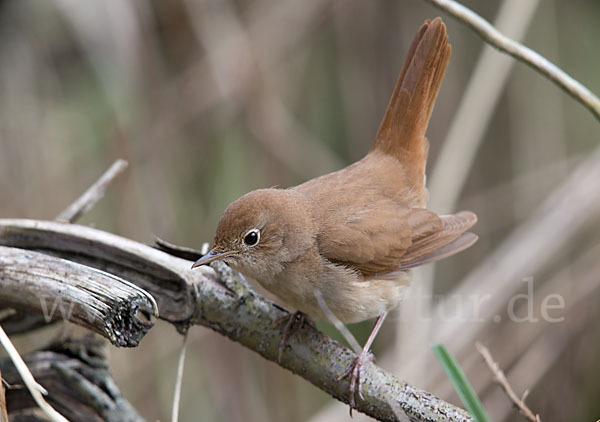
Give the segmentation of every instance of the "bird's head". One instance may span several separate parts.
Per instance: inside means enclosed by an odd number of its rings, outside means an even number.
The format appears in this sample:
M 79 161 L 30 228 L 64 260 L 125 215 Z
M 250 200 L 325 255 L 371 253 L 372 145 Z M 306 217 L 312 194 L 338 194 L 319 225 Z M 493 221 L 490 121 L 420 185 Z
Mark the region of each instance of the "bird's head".
M 259 281 L 266 281 L 282 271 L 286 264 L 300 255 L 312 244 L 312 221 L 303 195 L 295 191 L 276 189 L 261 189 L 250 192 L 229 205 L 220 220 L 215 235 L 211 250 L 193 264 L 192 268 L 207 264 L 216 260 L 222 260 L 237 270 Z

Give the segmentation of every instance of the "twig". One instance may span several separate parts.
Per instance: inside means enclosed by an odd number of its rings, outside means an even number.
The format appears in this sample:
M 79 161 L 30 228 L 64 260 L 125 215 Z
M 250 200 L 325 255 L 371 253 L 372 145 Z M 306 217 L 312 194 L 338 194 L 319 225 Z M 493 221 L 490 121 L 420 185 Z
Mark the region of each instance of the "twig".
M 506 364 L 511 369 L 505 374 L 513 380 L 526 379 L 531 383 L 541 379 L 553 369 L 569 344 L 557 328 L 557 324 L 543 318 L 524 331 L 519 332 L 519 344 L 516 348 L 514 344 L 507 345 L 505 339 L 514 334 L 515 324 L 507 323 L 500 326 L 495 321 L 493 329 L 488 326 L 487 333 L 478 330 L 478 338 L 490 337 L 488 346 L 504 356 Z M 573 329 L 573 318 L 580 314 L 576 311 L 586 308 L 597 302 L 600 297 L 600 280 L 597 276 L 600 272 L 600 262 L 597 258 L 600 254 L 600 243 L 584 252 L 578 252 L 578 258 L 536 289 L 534 298 L 544 298 L 551 294 L 558 294 L 564 298 L 565 306 L 560 315 L 570 322 L 568 336 L 575 336 L 580 330 L 579 326 L 587 324 L 587 328 L 595 323 L 591 313 L 584 324 L 579 322 L 581 318 L 576 320 L 577 328 Z M 479 360 L 466 357 L 463 367 L 474 387 L 478 391 L 483 391 L 493 380 L 476 366 Z M 483 401 L 486 408 L 493 409 L 497 420 L 508 420 L 508 411 L 512 409 L 512 403 L 505 400 L 504 393 L 487 395 Z M 447 396 L 452 392 L 452 388 L 442 375 L 435 374 L 425 385 L 430 388 L 435 385 L 440 396 Z M 526 304 L 521 303 L 515 310 L 515 314 L 521 315 Z M 461 354 L 466 355 L 468 351 L 461 350 Z M 468 349 L 460 343 L 461 349 Z M 493 337 L 488 335 L 493 331 Z
M 543 75 L 561 88 L 571 96 L 590 110 L 596 118 L 600 120 L 600 99 L 584 86 L 538 53 L 503 35 L 487 21 L 466 7 L 452 0 L 426 0 L 454 17 L 468 26 L 487 42 L 498 49 L 510 55 L 528 65 Z
M 540 422 L 539 415 L 535 415 L 527 406 L 524 401 L 527 391 L 523 394 L 523 400 L 518 397 L 512 388 L 505 375 L 493 358 L 489 350 L 481 343 L 477 342 L 476 347 L 479 352 L 483 357 L 494 376 L 495 380 L 502 388 L 508 396 L 509 398 L 519 410 L 526 418 L 533 422 Z
M 546 282 L 540 290 L 536 290 L 535 296 L 539 298 L 546 297 L 550 294 L 558 294 L 564 298 L 565 306 L 562 314 L 569 323 L 568 334 L 557 329 L 556 324 L 542 320 L 535 324 L 536 330 L 527 330 L 527 334 L 519 332 L 519 347 L 508 346 L 513 353 L 510 357 L 510 370 L 507 375 L 514 380 L 526 378 L 528 382 L 535 380 L 542 380 L 551 370 L 556 368 L 566 349 L 570 346 L 569 339 L 579 335 L 597 323 L 592 313 L 581 313 L 580 309 L 592 309 L 600 297 L 600 280 L 597 276 L 600 272 L 600 262 L 598 258 L 600 254 L 600 246 L 598 244 L 583 253 L 578 253 L 578 258 L 569 265 L 565 267 L 555 276 Z M 506 346 L 501 339 L 505 339 L 514 334 L 514 324 L 507 324 L 501 332 L 495 327 L 494 336 L 496 347 L 503 348 L 499 353 L 506 352 Z M 501 412 L 496 414 L 498 420 L 508 420 L 508 409 L 505 402 Z M 490 402 L 491 407 L 498 408 L 494 403 Z
M 172 413 L 172 422 L 178 422 L 179 418 L 179 411 L 181 396 L 181 391 L 185 358 L 186 351 L 189 334 L 189 331 L 186 331 L 183 337 L 183 342 L 181 347 L 177 370 L 175 386 L 173 402 Z
M 40 385 L 36 381 L 9 338 L 0 325 L 0 342 L 8 354 L 31 394 L 37 404 L 53 422 L 67 422 L 69 421 L 50 406 L 43 398 L 42 393 L 47 394 L 47 391 Z
M 128 165 L 127 161 L 118 158 L 112 165 L 100 178 L 77 199 L 57 216 L 56 220 L 60 222 L 65 222 L 72 223 L 79 219 L 84 214 L 90 210 L 104 195 L 107 188 L 114 178 L 120 174 Z

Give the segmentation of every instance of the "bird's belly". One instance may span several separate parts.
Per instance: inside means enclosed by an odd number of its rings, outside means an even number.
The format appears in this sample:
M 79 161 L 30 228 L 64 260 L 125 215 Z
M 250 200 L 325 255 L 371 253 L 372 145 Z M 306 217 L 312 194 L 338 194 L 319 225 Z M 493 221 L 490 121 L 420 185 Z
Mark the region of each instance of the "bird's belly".
M 316 279 L 309 279 L 301 276 L 292 268 L 279 274 L 277 278 L 266 282 L 257 280 L 262 286 L 281 300 L 283 306 L 290 311 L 299 310 L 315 318 L 329 320 L 325 312 L 319 304 L 314 294 L 318 290 L 321 294 L 327 307 L 336 317 L 344 323 L 353 323 L 375 318 L 397 306 L 406 296 L 411 274 L 402 271 L 394 279 L 366 279 L 353 271 L 341 266 L 329 264 Z

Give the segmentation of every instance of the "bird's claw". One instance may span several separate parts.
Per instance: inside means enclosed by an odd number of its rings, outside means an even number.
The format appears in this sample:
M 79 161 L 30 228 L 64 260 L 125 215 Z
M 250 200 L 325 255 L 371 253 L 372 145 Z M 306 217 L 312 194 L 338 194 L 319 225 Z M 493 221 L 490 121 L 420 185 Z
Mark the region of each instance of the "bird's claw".
M 354 360 L 350 367 L 339 376 L 336 381 L 339 383 L 345 378 L 350 377 L 349 394 L 350 416 L 352 416 L 352 409 L 356 407 L 355 394 L 358 390 L 358 394 L 361 400 L 364 400 L 364 396 L 362 390 L 363 381 L 360 376 L 362 367 L 365 363 L 374 360 L 374 356 L 370 353 L 363 350 Z M 358 389 L 356 387 L 358 383 Z
M 293 329 L 302 329 L 305 324 L 309 324 L 312 322 L 309 316 L 299 311 L 293 312 L 295 313 L 290 313 L 282 317 L 276 319 L 272 322 L 271 327 L 273 328 L 283 322 L 287 321 L 283 331 L 281 340 L 279 345 L 278 354 L 278 362 L 281 363 L 281 358 L 286 344 L 290 334 Z

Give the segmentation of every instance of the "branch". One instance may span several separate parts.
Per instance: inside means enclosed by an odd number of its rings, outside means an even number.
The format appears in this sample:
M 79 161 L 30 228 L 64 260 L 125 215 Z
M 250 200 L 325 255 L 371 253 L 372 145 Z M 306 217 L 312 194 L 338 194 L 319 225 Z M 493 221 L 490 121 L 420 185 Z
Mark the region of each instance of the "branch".
M 189 321 L 193 315 L 195 307 L 195 286 L 202 278 L 200 273 L 189 271 L 189 262 L 182 259 L 174 258 L 151 247 L 125 238 L 84 226 L 36 220 L 0 219 L 0 245 L 33 250 L 65 259 L 73 262 L 104 271 L 109 278 L 115 276 L 134 284 L 138 293 L 140 288 L 156 299 L 161 318 L 175 324 Z M 4 272 L 4 267 L 0 265 L 0 274 Z
M 0 295 L 0 304 L 7 307 L 27 310 L 27 312 L 42 315 L 47 323 L 61 319 L 70 321 L 94 331 L 106 337 L 116 346 L 136 346 L 153 324 L 139 318 L 138 311 L 152 312 L 153 308 L 152 301 L 136 287 L 115 276 L 97 269 L 40 253 L 11 247 L 0 246 L 0 272 L 2 276 L 2 291 Z
M 127 161 L 118 158 L 112 165 L 102 176 L 77 199 L 57 216 L 56 221 L 63 222 L 73 223 L 92 208 L 104 195 L 107 187 L 128 165 Z
M 487 365 L 493 374 L 496 382 L 500 385 L 513 403 L 526 418 L 532 422 L 541 422 L 541 421 L 538 415 L 534 415 L 533 413 L 524 402 L 527 392 L 523 396 L 521 399 L 515 393 L 503 372 L 499 367 L 499 366 L 494 360 L 489 350 L 482 343 L 476 342 L 476 348 L 483 357 Z
M 590 110 L 595 117 L 600 121 L 600 99 L 584 86 L 541 55 L 525 46 L 503 35 L 487 21 L 466 7 L 452 0 L 426 0 L 468 26 L 474 31 L 485 41 L 496 48 L 512 56 L 518 60 L 528 65 L 557 85 L 577 101 L 581 103 Z
M 204 267 L 190 271 L 191 262 L 172 256 L 150 247 L 121 237 L 87 227 L 32 220 L 0 220 L 0 243 L 14 247 L 41 250 L 93 267 L 109 271 L 114 275 L 133 282 L 156 297 L 161 317 L 175 324 L 183 330 L 193 323 L 206 326 L 243 345 L 276 363 L 282 333 L 280 329 L 271 327 L 273 320 L 285 315 L 283 311 L 251 290 L 241 275 L 220 262 L 215 264 L 218 274 L 211 268 Z M 441 400 L 429 393 L 405 383 L 369 361 L 362 369 L 364 400 L 357 400 L 355 409 L 383 421 L 396 420 L 395 414 L 405 413 L 411 421 L 435 420 L 472 421 L 467 412 Z M 290 338 L 282 355 L 281 366 L 304 378 L 341 401 L 348 403 L 348 381 L 337 382 L 337 378 L 354 362 L 355 353 L 324 335 L 310 325 L 306 325 Z M 5 269 L 0 265 L 0 277 Z

